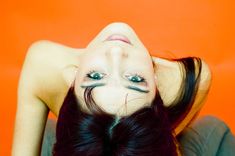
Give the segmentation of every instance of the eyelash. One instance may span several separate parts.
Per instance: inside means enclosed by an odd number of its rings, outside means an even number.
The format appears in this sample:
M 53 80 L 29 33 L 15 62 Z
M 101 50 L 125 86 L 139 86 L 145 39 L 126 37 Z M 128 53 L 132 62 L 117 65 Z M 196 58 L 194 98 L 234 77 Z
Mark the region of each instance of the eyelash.
M 134 74 L 129 74 L 126 76 L 125 77 L 131 76 L 136 77 L 134 76 L 138 76 L 141 80 L 137 82 L 136 81 L 132 81 L 130 82 L 137 83 L 146 82 L 146 79 L 142 76 L 136 73 Z M 98 80 L 96 79 L 93 78 L 89 75 L 95 72 L 98 72 L 94 70 L 89 71 L 86 75 L 86 77 L 93 80 Z M 101 73 L 105 75 L 107 74 Z M 99 80 L 101 79 L 97 79 Z

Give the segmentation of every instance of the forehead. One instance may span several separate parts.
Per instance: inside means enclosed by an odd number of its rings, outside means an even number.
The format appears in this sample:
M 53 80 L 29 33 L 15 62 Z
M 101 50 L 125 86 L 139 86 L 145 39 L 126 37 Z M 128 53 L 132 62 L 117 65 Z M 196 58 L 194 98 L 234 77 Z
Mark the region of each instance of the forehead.
M 150 106 L 152 99 L 156 96 L 152 94 L 143 94 L 123 88 L 119 86 L 105 85 L 107 86 L 97 87 L 92 90 L 92 97 L 97 105 L 107 112 L 109 113 L 123 115 L 128 115 L 133 112 L 145 106 Z M 81 104 L 85 107 L 86 106 L 83 97 L 79 96 L 79 100 Z M 83 90 L 79 89 L 78 91 L 77 89 L 77 94 L 81 95 L 85 94 Z

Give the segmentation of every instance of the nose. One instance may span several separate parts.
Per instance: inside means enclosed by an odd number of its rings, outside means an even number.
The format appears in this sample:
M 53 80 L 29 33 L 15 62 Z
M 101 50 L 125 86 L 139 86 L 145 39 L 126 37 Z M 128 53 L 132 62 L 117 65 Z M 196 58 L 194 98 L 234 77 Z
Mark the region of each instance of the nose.
M 114 46 L 110 48 L 106 51 L 105 55 L 110 59 L 113 61 L 116 61 L 122 59 L 129 57 L 128 56 L 127 52 L 125 51 L 123 47 L 118 46 Z
M 105 55 L 107 56 L 108 61 L 113 68 L 118 67 L 122 64 L 123 60 L 127 58 L 128 57 L 128 53 L 125 50 L 125 49 L 119 46 L 114 46 L 112 47 L 107 50 Z

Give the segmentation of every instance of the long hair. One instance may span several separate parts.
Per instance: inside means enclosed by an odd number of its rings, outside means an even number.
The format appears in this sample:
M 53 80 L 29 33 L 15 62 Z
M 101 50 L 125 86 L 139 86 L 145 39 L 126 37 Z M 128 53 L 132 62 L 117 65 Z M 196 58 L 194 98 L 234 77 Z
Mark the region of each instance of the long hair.
M 87 113 L 83 111 L 75 95 L 73 84 L 70 88 L 60 110 L 56 130 L 56 142 L 53 149 L 53 156 L 63 156 L 67 155 L 72 156 L 177 156 L 177 141 L 174 134 L 174 130 L 187 114 L 192 106 L 197 90 L 201 68 L 201 62 L 199 58 L 189 57 L 176 60 L 178 62 L 183 65 L 183 82 L 179 93 L 170 107 L 165 107 L 159 93 L 157 92 L 150 106 L 143 107 L 130 115 L 119 118 L 102 110 L 95 102 L 92 97 L 91 94 L 94 87 L 88 87 L 85 89 L 84 96 L 85 102 L 91 113 Z M 195 68 L 197 65 L 199 68 L 197 74 Z

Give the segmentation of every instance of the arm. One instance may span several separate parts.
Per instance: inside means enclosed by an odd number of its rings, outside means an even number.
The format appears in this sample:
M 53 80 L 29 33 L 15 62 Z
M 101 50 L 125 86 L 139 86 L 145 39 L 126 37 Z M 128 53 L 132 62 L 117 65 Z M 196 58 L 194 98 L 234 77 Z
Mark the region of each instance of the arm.
M 18 90 L 17 111 L 15 125 L 13 147 L 12 151 L 12 155 L 17 156 L 30 156 L 34 155 L 35 156 L 40 154 L 42 138 L 47 117 L 49 110 L 50 110 L 57 115 L 59 111 L 60 107 L 68 89 L 68 84 L 64 78 L 63 73 L 69 71 L 66 69 L 70 69 L 70 77 L 74 76 L 72 71 L 75 70 L 76 60 L 77 53 L 74 52 L 75 50 L 47 41 L 40 41 L 33 44 L 29 49 L 26 56 L 21 73 L 18 86 Z M 67 68 L 72 67 L 74 68 Z
M 192 107 L 187 115 L 181 123 L 176 127 L 175 131 L 176 135 L 178 134 L 197 116 L 203 105 L 205 101 L 209 91 L 211 83 L 211 72 L 209 67 L 202 59 L 202 66 L 200 78 L 200 81 L 194 102 L 192 106 Z
M 182 81 L 180 66 L 178 63 L 164 59 L 160 58 L 152 57 L 155 65 L 156 65 L 156 70 L 155 68 L 157 86 L 160 94 L 163 100 L 165 106 L 169 106 L 174 99 L 174 98 L 177 94 L 180 88 Z M 209 90 L 211 82 L 211 73 L 209 68 L 207 64 L 203 61 L 202 62 L 202 67 L 200 81 L 194 102 L 191 109 L 188 114 L 184 119 L 177 127 L 175 130 L 175 134 L 179 134 L 184 128 L 193 118 L 198 113 L 202 106 L 205 100 Z M 198 68 L 196 65 L 196 70 L 198 70 Z

